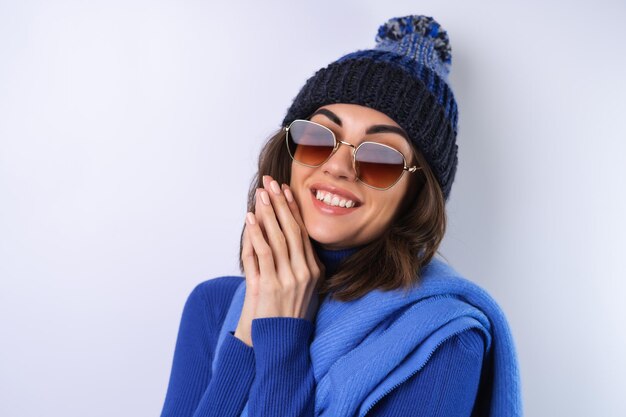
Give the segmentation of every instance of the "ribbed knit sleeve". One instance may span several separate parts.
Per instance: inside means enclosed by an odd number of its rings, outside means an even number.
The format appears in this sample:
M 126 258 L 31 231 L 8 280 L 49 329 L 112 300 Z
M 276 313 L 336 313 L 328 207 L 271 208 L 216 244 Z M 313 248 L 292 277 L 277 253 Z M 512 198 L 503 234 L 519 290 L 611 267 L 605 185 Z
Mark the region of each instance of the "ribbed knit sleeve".
M 256 376 L 250 392 L 248 415 L 252 417 L 289 416 L 313 416 L 314 407 L 315 384 L 312 366 L 309 355 L 309 346 L 313 332 L 313 324 L 305 319 L 285 317 L 253 319 L 252 323 L 252 342 L 254 347 L 256 360 Z
M 251 384 L 254 378 L 254 350 L 229 332 L 226 337 L 217 359 L 215 373 L 212 375 L 212 362 L 219 333 L 232 297 L 242 279 L 238 277 L 222 277 L 200 283 L 190 294 L 184 307 L 177 339 L 169 384 L 161 417 L 178 417 L 239 416 L 245 404 Z

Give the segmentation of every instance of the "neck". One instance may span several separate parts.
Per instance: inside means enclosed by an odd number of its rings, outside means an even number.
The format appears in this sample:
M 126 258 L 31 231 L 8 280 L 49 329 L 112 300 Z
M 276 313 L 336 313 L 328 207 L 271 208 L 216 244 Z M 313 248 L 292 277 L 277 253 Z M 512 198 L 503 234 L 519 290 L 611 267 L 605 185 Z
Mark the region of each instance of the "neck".
M 342 249 L 326 249 L 319 243 L 313 240 L 312 239 L 313 246 L 320 260 L 325 265 L 326 278 L 334 274 L 342 262 L 349 256 L 358 251 L 362 247 L 357 247 Z

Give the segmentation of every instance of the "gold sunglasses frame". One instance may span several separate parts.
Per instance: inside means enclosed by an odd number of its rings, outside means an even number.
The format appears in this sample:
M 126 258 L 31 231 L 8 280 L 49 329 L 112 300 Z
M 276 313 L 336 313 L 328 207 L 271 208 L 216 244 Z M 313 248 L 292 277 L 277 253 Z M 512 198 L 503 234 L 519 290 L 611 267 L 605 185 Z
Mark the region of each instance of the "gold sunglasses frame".
M 324 164 L 334 155 L 341 145 L 345 145 L 352 148 L 352 166 L 357 176 L 357 180 L 361 182 L 365 185 L 372 188 L 383 191 L 389 189 L 399 182 L 405 172 L 412 173 L 422 168 L 417 166 L 408 167 L 404 154 L 392 146 L 372 141 L 365 141 L 357 146 L 345 141 L 341 141 L 337 139 L 333 131 L 327 127 L 318 123 L 309 120 L 301 119 L 296 119 L 290 123 L 288 127 L 282 127 L 285 131 L 285 143 L 289 154 L 293 161 L 301 165 L 314 168 L 321 166 Z M 356 154 L 359 148 L 365 144 L 373 144 L 391 149 L 402 156 L 403 164 L 403 171 L 395 181 L 390 185 L 388 187 L 382 188 L 371 185 L 363 181 L 359 176 L 359 171 L 357 168 Z M 294 155 L 292 155 L 289 143 L 289 131 L 294 122 L 304 122 L 315 125 L 329 132 L 333 138 L 334 142 L 334 146 L 333 149 L 329 155 L 324 161 L 317 165 L 312 165 L 306 164 L 295 159 Z

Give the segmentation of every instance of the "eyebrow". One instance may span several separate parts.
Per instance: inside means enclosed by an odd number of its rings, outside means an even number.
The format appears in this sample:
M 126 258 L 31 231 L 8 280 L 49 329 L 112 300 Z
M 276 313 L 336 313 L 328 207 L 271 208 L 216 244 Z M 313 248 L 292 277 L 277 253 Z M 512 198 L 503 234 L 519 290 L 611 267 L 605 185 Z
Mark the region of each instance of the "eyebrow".
M 373 125 L 367 129 L 366 134 L 383 133 L 395 133 L 403 136 L 406 140 L 410 142 L 409 138 L 407 134 L 403 129 L 396 126 L 388 125 L 380 125 Z M 310 118 L 318 114 L 324 115 L 328 118 L 334 123 L 341 127 L 342 127 L 342 122 L 340 118 L 333 112 L 325 108 L 321 108 L 312 114 Z

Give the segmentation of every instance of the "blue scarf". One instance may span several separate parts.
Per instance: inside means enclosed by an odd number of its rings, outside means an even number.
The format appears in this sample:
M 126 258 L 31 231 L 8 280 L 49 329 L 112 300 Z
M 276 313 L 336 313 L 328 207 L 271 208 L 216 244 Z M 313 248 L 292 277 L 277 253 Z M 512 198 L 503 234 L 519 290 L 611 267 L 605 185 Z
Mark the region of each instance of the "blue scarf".
M 482 332 L 486 344 L 482 373 L 473 416 L 522 416 L 521 388 L 516 350 L 509 327 L 503 312 L 493 298 L 482 288 L 460 276 L 453 268 L 434 257 L 430 263 L 422 268 L 420 283 L 405 294 L 402 290 L 390 291 L 375 290 L 356 300 L 343 302 L 324 297 L 319 306 L 315 322 L 314 336 L 309 349 L 316 383 L 315 402 L 315 416 L 364 416 L 377 402 L 394 388 L 422 369 L 438 346 L 451 337 L 472 327 Z M 220 348 L 226 333 L 236 329 L 243 304 L 245 289 L 245 280 L 236 291 L 219 336 L 216 351 Z M 247 403 L 241 415 L 247 416 Z M 364 363 L 376 365 L 365 367 Z

